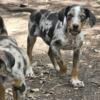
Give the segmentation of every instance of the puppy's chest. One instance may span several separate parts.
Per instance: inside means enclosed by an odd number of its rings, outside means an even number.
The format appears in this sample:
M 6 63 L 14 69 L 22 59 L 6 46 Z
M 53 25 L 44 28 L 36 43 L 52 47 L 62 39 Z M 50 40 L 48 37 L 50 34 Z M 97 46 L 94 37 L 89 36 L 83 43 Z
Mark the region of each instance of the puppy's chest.
M 77 36 L 73 36 L 69 35 L 68 36 L 64 36 L 61 40 L 61 46 L 62 44 L 61 48 L 66 50 L 69 49 L 67 50 L 77 49 L 81 47 L 83 42 L 83 37 L 79 36 L 81 35 Z

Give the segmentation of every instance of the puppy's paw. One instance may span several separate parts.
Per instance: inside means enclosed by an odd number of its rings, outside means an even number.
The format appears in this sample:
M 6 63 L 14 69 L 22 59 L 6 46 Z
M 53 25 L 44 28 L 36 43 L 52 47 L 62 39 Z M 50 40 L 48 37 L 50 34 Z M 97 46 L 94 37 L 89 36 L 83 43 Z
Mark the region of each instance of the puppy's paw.
M 28 67 L 30 68 L 27 68 L 26 73 L 26 77 L 30 77 L 31 78 L 35 77 L 35 75 L 32 69 L 32 67 Z
M 78 79 L 71 79 L 70 82 L 74 87 L 84 87 L 85 86 L 83 81 L 81 81 Z

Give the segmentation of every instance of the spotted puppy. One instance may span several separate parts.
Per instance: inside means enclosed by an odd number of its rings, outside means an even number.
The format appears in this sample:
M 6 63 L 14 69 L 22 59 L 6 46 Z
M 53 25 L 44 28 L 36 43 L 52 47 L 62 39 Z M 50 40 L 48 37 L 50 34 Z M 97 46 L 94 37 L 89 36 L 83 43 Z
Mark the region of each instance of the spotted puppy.
M 91 27 L 95 25 L 96 19 L 93 13 L 88 9 L 82 6 L 78 5 L 72 5 L 64 8 L 57 12 L 50 11 L 46 10 L 43 10 L 37 11 L 30 8 L 18 9 L 13 9 L 12 11 L 18 12 L 22 12 L 26 11 L 27 12 L 31 12 L 29 23 L 28 28 L 29 26 L 29 32 L 27 40 L 27 52 L 31 62 L 32 60 L 32 50 L 34 45 L 36 41 L 37 36 L 39 36 L 49 45 L 49 49 L 48 54 L 50 58 L 52 63 L 56 69 L 60 71 L 62 74 L 66 73 L 66 66 L 63 61 L 62 59 L 60 50 L 62 49 L 65 50 L 73 50 L 73 67 L 71 75 L 71 81 L 72 85 L 77 86 L 84 86 L 84 85 L 83 81 L 80 81 L 78 77 L 79 58 L 80 53 L 80 49 L 83 43 L 84 37 L 84 33 L 81 31 L 87 20 Z
M 3 88 L 1 89 L 3 89 L 1 93 L 0 94 L 0 100 L 5 100 L 5 88 L 9 87 L 7 86 L 12 86 L 13 88 L 13 92 L 14 100 L 25 100 L 25 94 L 27 89 L 26 86 L 25 79 L 25 75 L 30 75 L 28 74 L 32 75 L 33 73 L 32 68 L 30 66 L 29 60 L 27 55 L 22 49 L 18 47 L 16 42 L 13 38 L 8 36 L 4 24 L 2 17 L 0 17 L 0 90 L 2 86 Z

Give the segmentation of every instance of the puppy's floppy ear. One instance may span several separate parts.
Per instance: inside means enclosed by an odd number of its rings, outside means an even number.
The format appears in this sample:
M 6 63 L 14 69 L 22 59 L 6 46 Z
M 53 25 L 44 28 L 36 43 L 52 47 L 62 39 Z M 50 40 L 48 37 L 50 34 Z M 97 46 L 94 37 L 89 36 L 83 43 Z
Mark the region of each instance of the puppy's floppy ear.
M 94 15 L 89 9 L 85 8 L 85 13 L 87 18 L 89 18 L 89 23 L 92 28 L 95 24 L 96 22 L 96 17 Z
M 7 30 L 6 30 L 3 18 L 0 16 L 0 35 L 7 35 Z
M 68 13 L 71 7 L 72 6 L 67 6 L 67 7 L 63 9 L 60 11 L 59 10 L 58 16 L 59 20 L 63 22 L 65 15 L 67 18 L 67 13 Z

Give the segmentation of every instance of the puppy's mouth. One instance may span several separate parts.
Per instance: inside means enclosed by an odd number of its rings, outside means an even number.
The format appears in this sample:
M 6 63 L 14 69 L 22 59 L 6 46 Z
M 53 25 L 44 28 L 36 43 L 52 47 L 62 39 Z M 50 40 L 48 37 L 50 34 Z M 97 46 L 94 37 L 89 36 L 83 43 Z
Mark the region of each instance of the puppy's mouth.
M 80 30 L 70 29 L 69 28 L 69 32 L 73 35 L 75 36 L 79 34 L 80 32 Z

